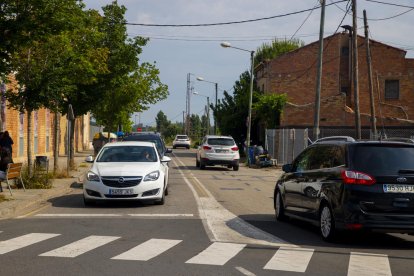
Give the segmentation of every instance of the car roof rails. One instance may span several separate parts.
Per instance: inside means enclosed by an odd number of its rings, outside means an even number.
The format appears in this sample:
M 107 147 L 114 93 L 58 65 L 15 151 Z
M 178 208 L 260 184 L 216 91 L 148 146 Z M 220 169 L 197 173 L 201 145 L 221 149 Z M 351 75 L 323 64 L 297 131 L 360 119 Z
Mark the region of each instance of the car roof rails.
M 352 137 L 348 136 L 327 136 L 329 137 L 325 137 L 317 139 L 313 144 L 317 143 L 328 142 L 353 142 L 357 141 Z

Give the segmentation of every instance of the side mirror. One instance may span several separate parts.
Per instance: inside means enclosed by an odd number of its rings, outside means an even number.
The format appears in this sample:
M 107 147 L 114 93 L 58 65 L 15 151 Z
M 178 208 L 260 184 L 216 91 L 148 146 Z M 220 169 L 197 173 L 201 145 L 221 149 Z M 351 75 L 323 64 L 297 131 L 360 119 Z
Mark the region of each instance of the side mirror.
M 171 158 L 167 156 L 163 156 L 161 160 L 161 162 L 170 162 L 171 160 Z
M 172 149 L 168 148 L 167 148 L 165 152 L 166 153 L 172 153 Z
M 282 170 L 287 173 L 291 172 L 292 170 L 292 164 L 286 164 L 282 166 Z
M 90 155 L 86 157 L 85 162 L 89 163 L 93 163 L 94 161 L 94 157 L 91 155 Z

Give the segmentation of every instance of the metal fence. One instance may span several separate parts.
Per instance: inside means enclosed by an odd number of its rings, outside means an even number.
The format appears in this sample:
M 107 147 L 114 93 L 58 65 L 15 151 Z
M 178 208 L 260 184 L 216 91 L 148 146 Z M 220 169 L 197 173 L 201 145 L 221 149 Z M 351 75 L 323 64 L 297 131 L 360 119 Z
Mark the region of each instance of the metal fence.
M 295 157 L 314 141 L 313 133 L 312 129 L 306 129 L 308 128 L 301 129 L 295 128 L 297 129 L 266 129 L 266 136 L 265 145 L 273 159 L 276 159 L 276 164 L 281 165 L 292 162 Z M 378 137 L 388 138 L 393 137 L 414 138 L 414 128 L 384 127 L 378 130 Z M 331 136 L 349 136 L 354 138 L 356 137 L 354 128 L 321 128 L 319 138 Z M 369 128 L 364 128 L 360 130 L 362 139 L 373 139 L 373 136 Z

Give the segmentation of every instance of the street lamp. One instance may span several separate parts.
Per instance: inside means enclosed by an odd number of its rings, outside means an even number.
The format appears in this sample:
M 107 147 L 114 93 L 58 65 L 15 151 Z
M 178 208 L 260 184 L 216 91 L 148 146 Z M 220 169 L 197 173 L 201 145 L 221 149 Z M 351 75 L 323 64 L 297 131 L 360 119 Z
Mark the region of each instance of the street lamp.
M 250 52 L 251 60 L 251 67 L 250 74 L 251 72 L 250 90 L 249 97 L 248 116 L 248 122 L 246 140 L 247 152 L 251 144 L 250 143 L 251 123 L 252 100 L 253 90 L 253 82 L 254 74 L 253 76 L 254 66 L 254 55 L 255 51 L 247 50 L 245 49 L 232 46 L 229 42 L 222 42 L 220 45 L 225 48 L 232 48 L 247 52 Z M 245 153 L 248 154 L 248 153 L 249 152 Z
M 192 93 L 195 95 L 202 96 L 207 98 L 207 129 L 206 134 L 209 135 L 210 133 L 210 117 L 209 115 L 210 111 L 209 113 L 210 106 L 209 97 L 205 95 L 201 94 L 197 92 L 193 91 Z
M 216 117 L 217 109 L 217 104 L 218 88 L 218 84 L 217 82 L 213 82 L 205 79 L 201 77 L 199 77 L 195 78 L 199 81 L 202 81 L 214 84 L 215 86 L 215 107 L 214 105 L 216 112 L 214 113 L 213 112 L 214 118 L 214 135 L 218 134 L 217 133 L 217 121 Z

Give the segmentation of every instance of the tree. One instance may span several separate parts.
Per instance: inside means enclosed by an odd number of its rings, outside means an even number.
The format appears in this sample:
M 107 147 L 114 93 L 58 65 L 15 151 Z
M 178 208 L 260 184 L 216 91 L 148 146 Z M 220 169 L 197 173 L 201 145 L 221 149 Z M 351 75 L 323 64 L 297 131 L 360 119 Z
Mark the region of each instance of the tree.
M 160 110 L 157 114 L 156 119 L 156 128 L 157 132 L 161 133 L 162 134 L 167 128 L 171 123 L 167 118 L 167 116 L 161 111 Z
M 98 90 L 101 94 L 99 100 L 93 105 L 92 112 L 98 123 L 105 126 L 108 131 L 112 131 L 116 130 L 118 125 L 125 124 L 131 114 L 135 112 L 141 112 L 147 109 L 149 104 L 153 104 L 160 100 L 165 99 L 168 94 L 168 87 L 160 82 L 159 75 L 159 71 L 154 64 L 148 63 L 139 64 L 139 56 L 142 52 L 142 47 L 146 45 L 148 39 L 140 37 L 128 38 L 124 17 L 126 9 L 124 6 L 119 6 L 115 0 L 112 4 L 103 7 L 104 17 L 102 22 L 101 29 L 105 36 L 103 40 L 103 44 L 109 51 L 107 66 L 109 73 L 100 75 L 98 85 L 93 85 L 85 89 L 89 92 Z
M 280 125 L 280 117 L 283 109 L 287 101 L 287 94 L 265 94 L 259 96 L 258 100 L 253 106 L 253 110 L 255 110 L 256 118 L 264 123 L 265 128 L 274 128 Z
M 56 113 L 62 106 L 59 101 L 68 99 L 69 93 L 76 90 L 76 83 L 89 83 L 94 81 L 94 73 L 102 69 L 100 60 L 105 58 L 105 51 L 94 44 L 87 43 L 96 36 L 90 35 L 95 31 L 86 13 L 82 10 L 83 6 L 79 1 L 73 0 L 64 1 L 52 0 L 33 0 L 21 1 L 13 0 L 8 2 L 4 9 L 8 14 L 4 16 L 7 30 L 11 30 L 12 35 L 7 38 L 7 49 L 3 48 L 9 58 L 7 66 L 7 70 L 15 72 L 15 77 L 20 86 L 17 92 L 9 90 L 6 96 L 11 107 L 27 113 L 28 123 L 27 129 L 28 135 L 27 146 L 29 173 L 32 165 L 31 136 L 32 131 L 31 116 L 32 112 L 42 107 L 50 108 Z
M 276 58 L 281 55 L 294 50 L 304 45 L 304 42 L 301 41 L 297 39 L 289 40 L 278 40 L 276 39 L 271 42 L 262 44 L 256 51 L 255 55 L 255 59 L 254 61 L 256 65 L 257 65 L 266 60 L 270 60 Z

